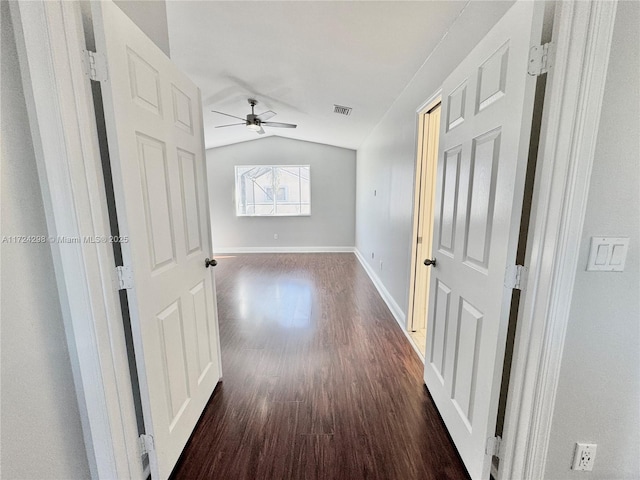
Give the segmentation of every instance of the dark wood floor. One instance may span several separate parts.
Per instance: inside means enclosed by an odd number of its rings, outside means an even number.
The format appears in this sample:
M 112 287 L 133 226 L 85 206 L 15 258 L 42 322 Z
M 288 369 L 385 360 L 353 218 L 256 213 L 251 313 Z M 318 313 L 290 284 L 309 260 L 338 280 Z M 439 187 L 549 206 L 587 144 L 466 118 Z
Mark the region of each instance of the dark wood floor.
M 253 254 L 219 259 L 216 277 L 223 366 L 223 376 L 173 474 L 173 479 L 245 479 L 249 480 L 366 479 L 403 480 L 420 479 L 464 479 L 468 477 L 422 381 L 422 365 L 366 274 L 353 254 Z

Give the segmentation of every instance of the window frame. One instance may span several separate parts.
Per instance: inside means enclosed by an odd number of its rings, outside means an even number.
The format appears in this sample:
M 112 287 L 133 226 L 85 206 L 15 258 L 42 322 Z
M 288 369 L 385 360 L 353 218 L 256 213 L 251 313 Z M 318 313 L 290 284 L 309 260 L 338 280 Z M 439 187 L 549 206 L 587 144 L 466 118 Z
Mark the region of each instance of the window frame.
M 307 217 L 311 216 L 311 201 L 312 197 L 311 186 L 311 164 L 246 164 L 244 165 L 234 165 L 234 193 L 235 213 L 236 217 Z M 276 189 L 273 198 L 274 213 L 269 214 L 251 213 L 241 213 L 240 183 L 240 178 L 238 173 L 239 169 L 264 168 L 271 168 L 273 173 L 275 169 L 284 168 L 297 168 L 306 168 L 309 174 L 309 187 L 308 213 L 276 213 L 278 204 Z M 285 189 L 287 198 L 292 191 L 285 184 Z M 303 205 L 301 199 L 298 203 L 301 209 Z M 302 195 L 302 189 L 300 184 L 300 198 Z M 281 201 L 280 205 L 287 205 L 287 203 Z M 272 183 L 271 190 L 274 191 L 274 186 Z M 248 204 L 245 204 L 245 211 L 246 211 Z

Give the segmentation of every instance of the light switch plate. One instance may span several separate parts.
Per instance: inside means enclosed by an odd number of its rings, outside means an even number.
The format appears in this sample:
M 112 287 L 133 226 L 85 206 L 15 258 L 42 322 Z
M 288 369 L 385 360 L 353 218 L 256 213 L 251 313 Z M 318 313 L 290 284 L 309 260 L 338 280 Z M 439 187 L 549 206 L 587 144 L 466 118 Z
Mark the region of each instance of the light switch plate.
M 624 271 L 625 264 L 629 242 L 629 237 L 591 237 L 591 247 L 587 267 L 587 271 L 600 271 L 619 272 Z

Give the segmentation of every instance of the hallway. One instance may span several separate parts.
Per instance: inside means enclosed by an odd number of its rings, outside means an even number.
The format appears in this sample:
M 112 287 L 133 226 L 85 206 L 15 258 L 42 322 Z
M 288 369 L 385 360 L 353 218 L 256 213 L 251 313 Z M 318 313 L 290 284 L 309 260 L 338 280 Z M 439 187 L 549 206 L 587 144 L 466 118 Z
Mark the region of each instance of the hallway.
M 203 414 L 172 475 L 173 479 L 306 479 L 382 479 L 386 480 L 441 479 L 463 480 L 467 475 L 423 383 L 421 363 L 355 256 L 350 253 L 312 254 L 254 254 L 219 258 L 215 273 L 222 352 L 223 378 Z

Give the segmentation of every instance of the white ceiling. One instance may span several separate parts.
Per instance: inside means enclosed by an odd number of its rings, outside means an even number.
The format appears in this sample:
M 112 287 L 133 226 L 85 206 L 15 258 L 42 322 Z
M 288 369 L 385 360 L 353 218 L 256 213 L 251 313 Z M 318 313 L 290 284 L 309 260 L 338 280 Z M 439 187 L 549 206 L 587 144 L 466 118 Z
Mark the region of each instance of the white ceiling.
M 272 110 L 278 113 L 271 121 L 299 124 L 297 129 L 265 128 L 267 135 L 275 135 L 356 149 L 380 120 L 468 2 L 457 1 L 167 1 L 167 13 L 172 60 L 201 88 L 204 107 L 205 144 L 207 148 L 256 139 L 258 135 L 242 126 L 214 129 L 216 125 L 235 123 L 234 119 L 209 112 L 216 109 L 243 118 L 250 111 L 246 98 L 253 97 L 260 101 L 255 113 Z M 333 114 L 333 104 L 353 107 L 349 117 Z

